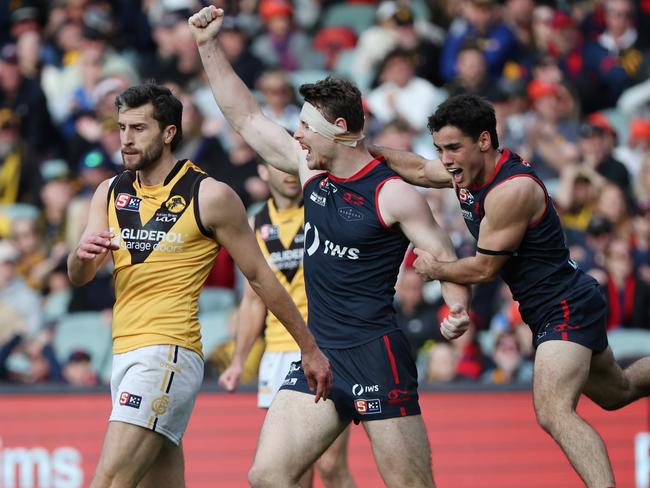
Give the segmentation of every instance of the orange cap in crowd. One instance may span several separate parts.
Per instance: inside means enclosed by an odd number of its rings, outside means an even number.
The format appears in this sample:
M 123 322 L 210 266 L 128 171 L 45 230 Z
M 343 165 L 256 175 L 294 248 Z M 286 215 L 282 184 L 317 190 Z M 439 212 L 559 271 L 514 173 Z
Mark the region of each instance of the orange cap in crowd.
M 290 17 L 292 14 L 292 7 L 290 3 L 285 0 L 263 0 L 260 4 L 260 15 L 264 20 L 268 20 L 274 17 L 281 16 L 286 16 Z
M 540 99 L 547 96 L 557 96 L 559 93 L 558 86 L 553 83 L 543 82 L 539 80 L 533 79 L 528 85 L 528 96 L 530 101 L 534 103 Z
M 629 143 L 634 144 L 641 141 L 650 141 L 650 119 L 642 118 L 636 118 L 631 120 L 629 128 Z

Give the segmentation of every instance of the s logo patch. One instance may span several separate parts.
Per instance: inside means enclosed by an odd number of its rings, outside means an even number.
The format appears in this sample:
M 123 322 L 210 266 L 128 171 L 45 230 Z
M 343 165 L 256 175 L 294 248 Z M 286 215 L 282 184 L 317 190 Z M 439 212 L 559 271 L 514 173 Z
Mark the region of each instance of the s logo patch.
M 139 409 L 142 401 L 142 397 L 137 395 L 130 394 L 129 392 L 120 392 L 119 402 L 121 406 L 127 406 L 132 408 Z
M 139 211 L 140 205 L 142 200 L 135 196 L 125 193 L 119 193 L 115 199 L 115 205 L 118 210 L 136 211 L 135 212 Z

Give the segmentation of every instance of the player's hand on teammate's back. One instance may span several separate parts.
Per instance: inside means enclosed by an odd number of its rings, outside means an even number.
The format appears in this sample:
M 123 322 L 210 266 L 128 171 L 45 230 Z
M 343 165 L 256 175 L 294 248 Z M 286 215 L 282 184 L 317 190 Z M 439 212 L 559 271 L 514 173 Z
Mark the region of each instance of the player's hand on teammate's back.
M 301 359 L 303 370 L 309 386 L 312 391 L 316 389 L 315 398 L 315 403 L 321 399 L 326 400 L 329 396 L 333 380 L 330 364 L 327 358 L 318 347 L 314 347 L 310 352 L 301 351 Z
M 242 372 L 242 366 L 233 362 L 228 367 L 219 377 L 218 384 L 223 388 L 230 392 L 234 392 L 239 384 L 240 379 Z
M 190 29 L 198 45 L 209 41 L 215 38 L 220 30 L 223 22 L 224 14 L 223 9 L 217 8 L 214 6 L 203 7 L 198 13 L 193 14 L 188 20 L 188 22 Z
M 450 314 L 441 322 L 440 327 L 441 334 L 447 339 L 450 340 L 460 337 L 470 326 L 470 318 L 468 313 L 462 305 L 458 304 L 455 304 L 450 307 Z
M 109 231 L 102 231 L 100 232 L 95 232 L 83 237 L 82 238 L 75 252 L 76 256 L 83 261 L 89 261 L 94 259 L 98 256 L 105 256 L 109 250 L 118 250 L 119 246 L 113 242 L 114 234 Z

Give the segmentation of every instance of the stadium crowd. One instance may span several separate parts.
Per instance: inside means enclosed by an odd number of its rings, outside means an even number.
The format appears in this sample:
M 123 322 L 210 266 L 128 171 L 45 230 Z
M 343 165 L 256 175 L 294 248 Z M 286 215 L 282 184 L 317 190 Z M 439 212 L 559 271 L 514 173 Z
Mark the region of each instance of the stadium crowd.
M 618 345 L 630 341 L 650 348 L 650 179 L 650 3 L 638 0 L 417 0 L 409 1 L 253 0 L 201 2 L 197 0 L 82 0 L 32 1 L 0 1 L 0 382 L 26 384 L 61 382 L 84 386 L 106 383 L 110 373 L 110 327 L 113 302 L 111 263 L 107 261 L 95 280 L 80 289 L 69 286 L 64 258 L 78 241 L 93 192 L 99 183 L 121 171 L 120 143 L 114 98 L 127 87 L 149 78 L 168 85 L 183 102 L 183 142 L 175 156 L 190 159 L 210 175 L 231 185 L 251 211 L 270 196 L 257 171 L 258 157 L 226 123 L 212 96 L 186 19 L 202 5 L 210 2 L 227 10 L 220 41 L 236 71 L 259 98 L 266 115 L 292 132 L 298 125 L 297 86 L 333 74 L 351 79 L 363 90 L 367 138 L 373 143 L 435 156 L 426 118 L 450 95 L 472 93 L 487 97 L 496 109 L 500 143 L 529 160 L 550 191 L 562 219 L 573 260 L 599 280 L 609 305 L 607 328 Z M 411 266 L 414 256 L 407 254 L 397 287 L 396 313 L 417 358 L 422 383 L 473 382 L 491 384 L 528 383 L 532 377 L 532 337 L 507 289 L 500 281 L 475 287 L 470 331 L 457 341 L 444 341 L 437 327 L 445 313 L 438 283 L 423 284 Z M 232 351 L 232 316 L 242 284 L 227 253 L 222 250 L 202 296 L 200 313 L 210 382 L 227 365 Z M 475 248 L 451 190 L 423 190 L 437 219 L 450 234 L 460 256 L 473 254 Z M 245 379 L 253 380 L 259 353 L 252 356 Z

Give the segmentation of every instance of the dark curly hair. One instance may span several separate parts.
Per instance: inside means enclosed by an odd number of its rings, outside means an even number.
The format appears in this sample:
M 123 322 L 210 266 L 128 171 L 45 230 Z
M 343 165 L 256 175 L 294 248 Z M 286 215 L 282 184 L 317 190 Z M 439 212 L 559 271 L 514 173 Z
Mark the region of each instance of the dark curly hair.
M 147 82 L 140 85 L 132 86 L 116 97 L 115 104 L 119 112 L 123 108 L 137 108 L 151 102 L 153 109 L 153 117 L 158 123 L 161 130 L 170 125 L 176 126 L 176 133 L 171 142 L 171 147 L 172 151 L 176 149 L 182 140 L 183 136 L 182 131 L 182 116 L 183 106 L 181 101 L 173 95 L 171 91 L 165 86 L 158 85 L 152 82 Z
M 334 123 L 336 119 L 340 117 L 346 120 L 349 132 L 359 132 L 363 130 L 364 122 L 364 113 L 361 98 L 361 93 L 357 87 L 351 82 L 342 78 L 332 77 L 328 77 L 313 84 L 304 84 L 300 86 L 299 92 L 305 100 L 321 110 L 323 115 L 330 123 Z
M 428 128 L 431 133 L 436 132 L 448 125 L 456 127 L 468 136 L 478 141 L 480 134 L 486 131 L 490 134 L 492 147 L 496 149 L 499 147 L 499 142 L 496 127 L 496 118 L 494 109 L 490 103 L 479 96 L 463 94 L 449 98 L 439 106 L 433 115 L 428 118 Z

